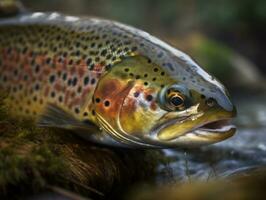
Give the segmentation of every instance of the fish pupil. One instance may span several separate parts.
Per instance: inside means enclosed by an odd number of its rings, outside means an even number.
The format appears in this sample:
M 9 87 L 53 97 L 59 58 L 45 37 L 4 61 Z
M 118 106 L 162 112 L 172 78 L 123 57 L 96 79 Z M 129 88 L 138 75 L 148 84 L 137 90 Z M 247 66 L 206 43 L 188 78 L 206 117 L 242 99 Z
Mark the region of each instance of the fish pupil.
M 183 105 L 184 102 L 183 99 L 177 96 L 175 96 L 171 98 L 171 102 L 174 106 L 178 107 L 182 105 Z

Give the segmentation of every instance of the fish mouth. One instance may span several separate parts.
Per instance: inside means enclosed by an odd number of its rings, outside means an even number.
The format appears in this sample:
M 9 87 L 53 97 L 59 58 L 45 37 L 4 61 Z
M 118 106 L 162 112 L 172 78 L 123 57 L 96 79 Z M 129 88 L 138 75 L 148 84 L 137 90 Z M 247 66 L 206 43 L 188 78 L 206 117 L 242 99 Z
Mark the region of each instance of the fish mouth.
M 221 119 L 223 120 L 219 120 L 211 122 L 204 124 L 193 130 L 188 133 L 185 134 L 185 136 L 189 134 L 192 134 L 192 137 L 197 137 L 194 139 L 200 139 L 202 143 L 206 138 L 206 142 L 214 143 L 217 142 L 224 140 L 232 136 L 233 136 L 236 131 L 236 127 L 232 124 L 231 123 L 232 120 L 230 119 Z
M 186 117 L 188 118 L 180 120 L 181 119 L 176 119 L 169 121 L 169 122 L 158 127 L 156 127 L 156 131 L 152 131 L 153 138 L 160 142 L 162 144 L 171 147 L 178 146 L 183 147 L 181 146 L 188 147 L 196 147 L 204 145 L 216 143 L 226 139 L 234 135 L 236 131 L 236 127 L 231 123 L 232 117 L 220 119 L 216 119 L 199 123 L 195 126 L 184 130 L 185 128 L 181 129 L 178 133 L 179 128 L 177 127 L 183 124 L 191 122 L 191 117 Z M 194 120 L 197 121 L 201 121 L 200 117 L 199 119 Z

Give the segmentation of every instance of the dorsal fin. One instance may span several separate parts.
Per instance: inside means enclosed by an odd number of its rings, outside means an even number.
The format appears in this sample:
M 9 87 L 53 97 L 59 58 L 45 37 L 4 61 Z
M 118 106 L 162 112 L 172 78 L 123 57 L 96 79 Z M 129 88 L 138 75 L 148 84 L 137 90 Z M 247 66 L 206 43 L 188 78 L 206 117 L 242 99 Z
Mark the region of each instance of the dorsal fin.
M 16 0 L 0 0 L 0 16 L 1 18 L 6 17 L 10 17 L 18 15 L 25 12 L 25 10 L 23 6 L 20 1 Z

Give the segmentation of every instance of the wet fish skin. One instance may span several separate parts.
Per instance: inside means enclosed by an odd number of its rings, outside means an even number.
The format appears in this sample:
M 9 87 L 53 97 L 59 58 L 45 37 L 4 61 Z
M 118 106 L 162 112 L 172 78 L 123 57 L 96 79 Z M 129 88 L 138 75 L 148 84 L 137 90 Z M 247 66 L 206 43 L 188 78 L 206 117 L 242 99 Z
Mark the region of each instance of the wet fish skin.
M 101 143 L 107 143 L 149 147 L 182 146 L 198 145 L 216 142 L 231 136 L 234 131 L 224 135 L 216 134 L 217 138 L 192 139 L 180 142 L 175 141 L 178 131 L 182 136 L 192 128 L 179 130 L 176 122 L 174 133 L 169 126 L 167 133 L 152 134 L 154 128 L 159 122 L 165 124 L 170 120 L 184 118 L 182 111 L 187 110 L 193 106 L 198 105 L 194 112 L 203 114 L 205 122 L 198 114 L 199 121 L 192 120 L 185 122 L 193 127 L 214 120 L 232 118 L 235 114 L 235 110 L 222 84 L 202 70 L 190 57 L 145 32 L 116 22 L 93 18 L 82 18 L 53 13 L 33 13 L 3 20 L 0 23 L 0 88 L 9 93 L 10 97 L 7 102 L 13 115 L 19 117 L 26 117 L 53 127 L 63 127 L 86 132 L 85 137 Z M 166 102 L 159 102 L 158 97 L 162 92 L 164 88 L 171 88 L 177 84 L 182 91 L 177 91 L 189 102 L 183 110 L 170 110 L 165 108 Z M 216 105 L 208 106 L 206 102 L 212 98 Z M 166 117 L 170 113 L 175 113 L 171 119 Z M 61 113 L 62 119 L 58 120 Z

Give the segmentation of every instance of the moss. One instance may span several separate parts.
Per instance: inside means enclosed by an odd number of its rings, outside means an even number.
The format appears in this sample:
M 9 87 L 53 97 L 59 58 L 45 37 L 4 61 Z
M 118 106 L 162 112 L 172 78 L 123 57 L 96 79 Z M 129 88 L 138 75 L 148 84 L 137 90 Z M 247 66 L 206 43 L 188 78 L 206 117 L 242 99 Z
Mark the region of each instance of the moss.
M 162 155 L 159 151 L 153 150 L 117 149 L 110 149 L 106 147 L 94 145 L 86 141 L 81 140 L 75 135 L 63 130 L 55 129 L 44 129 L 36 127 L 29 121 L 14 119 L 8 116 L 8 112 L 4 105 L 4 97 L 0 97 L 0 164 L 0 198 L 16 198 L 45 190 L 54 186 L 59 186 L 68 190 L 73 191 L 86 196 L 99 198 L 99 196 L 106 195 L 110 200 L 110 195 L 115 196 L 122 193 L 121 190 L 124 190 L 134 183 L 148 180 L 153 181 L 156 171 L 156 167 Z

